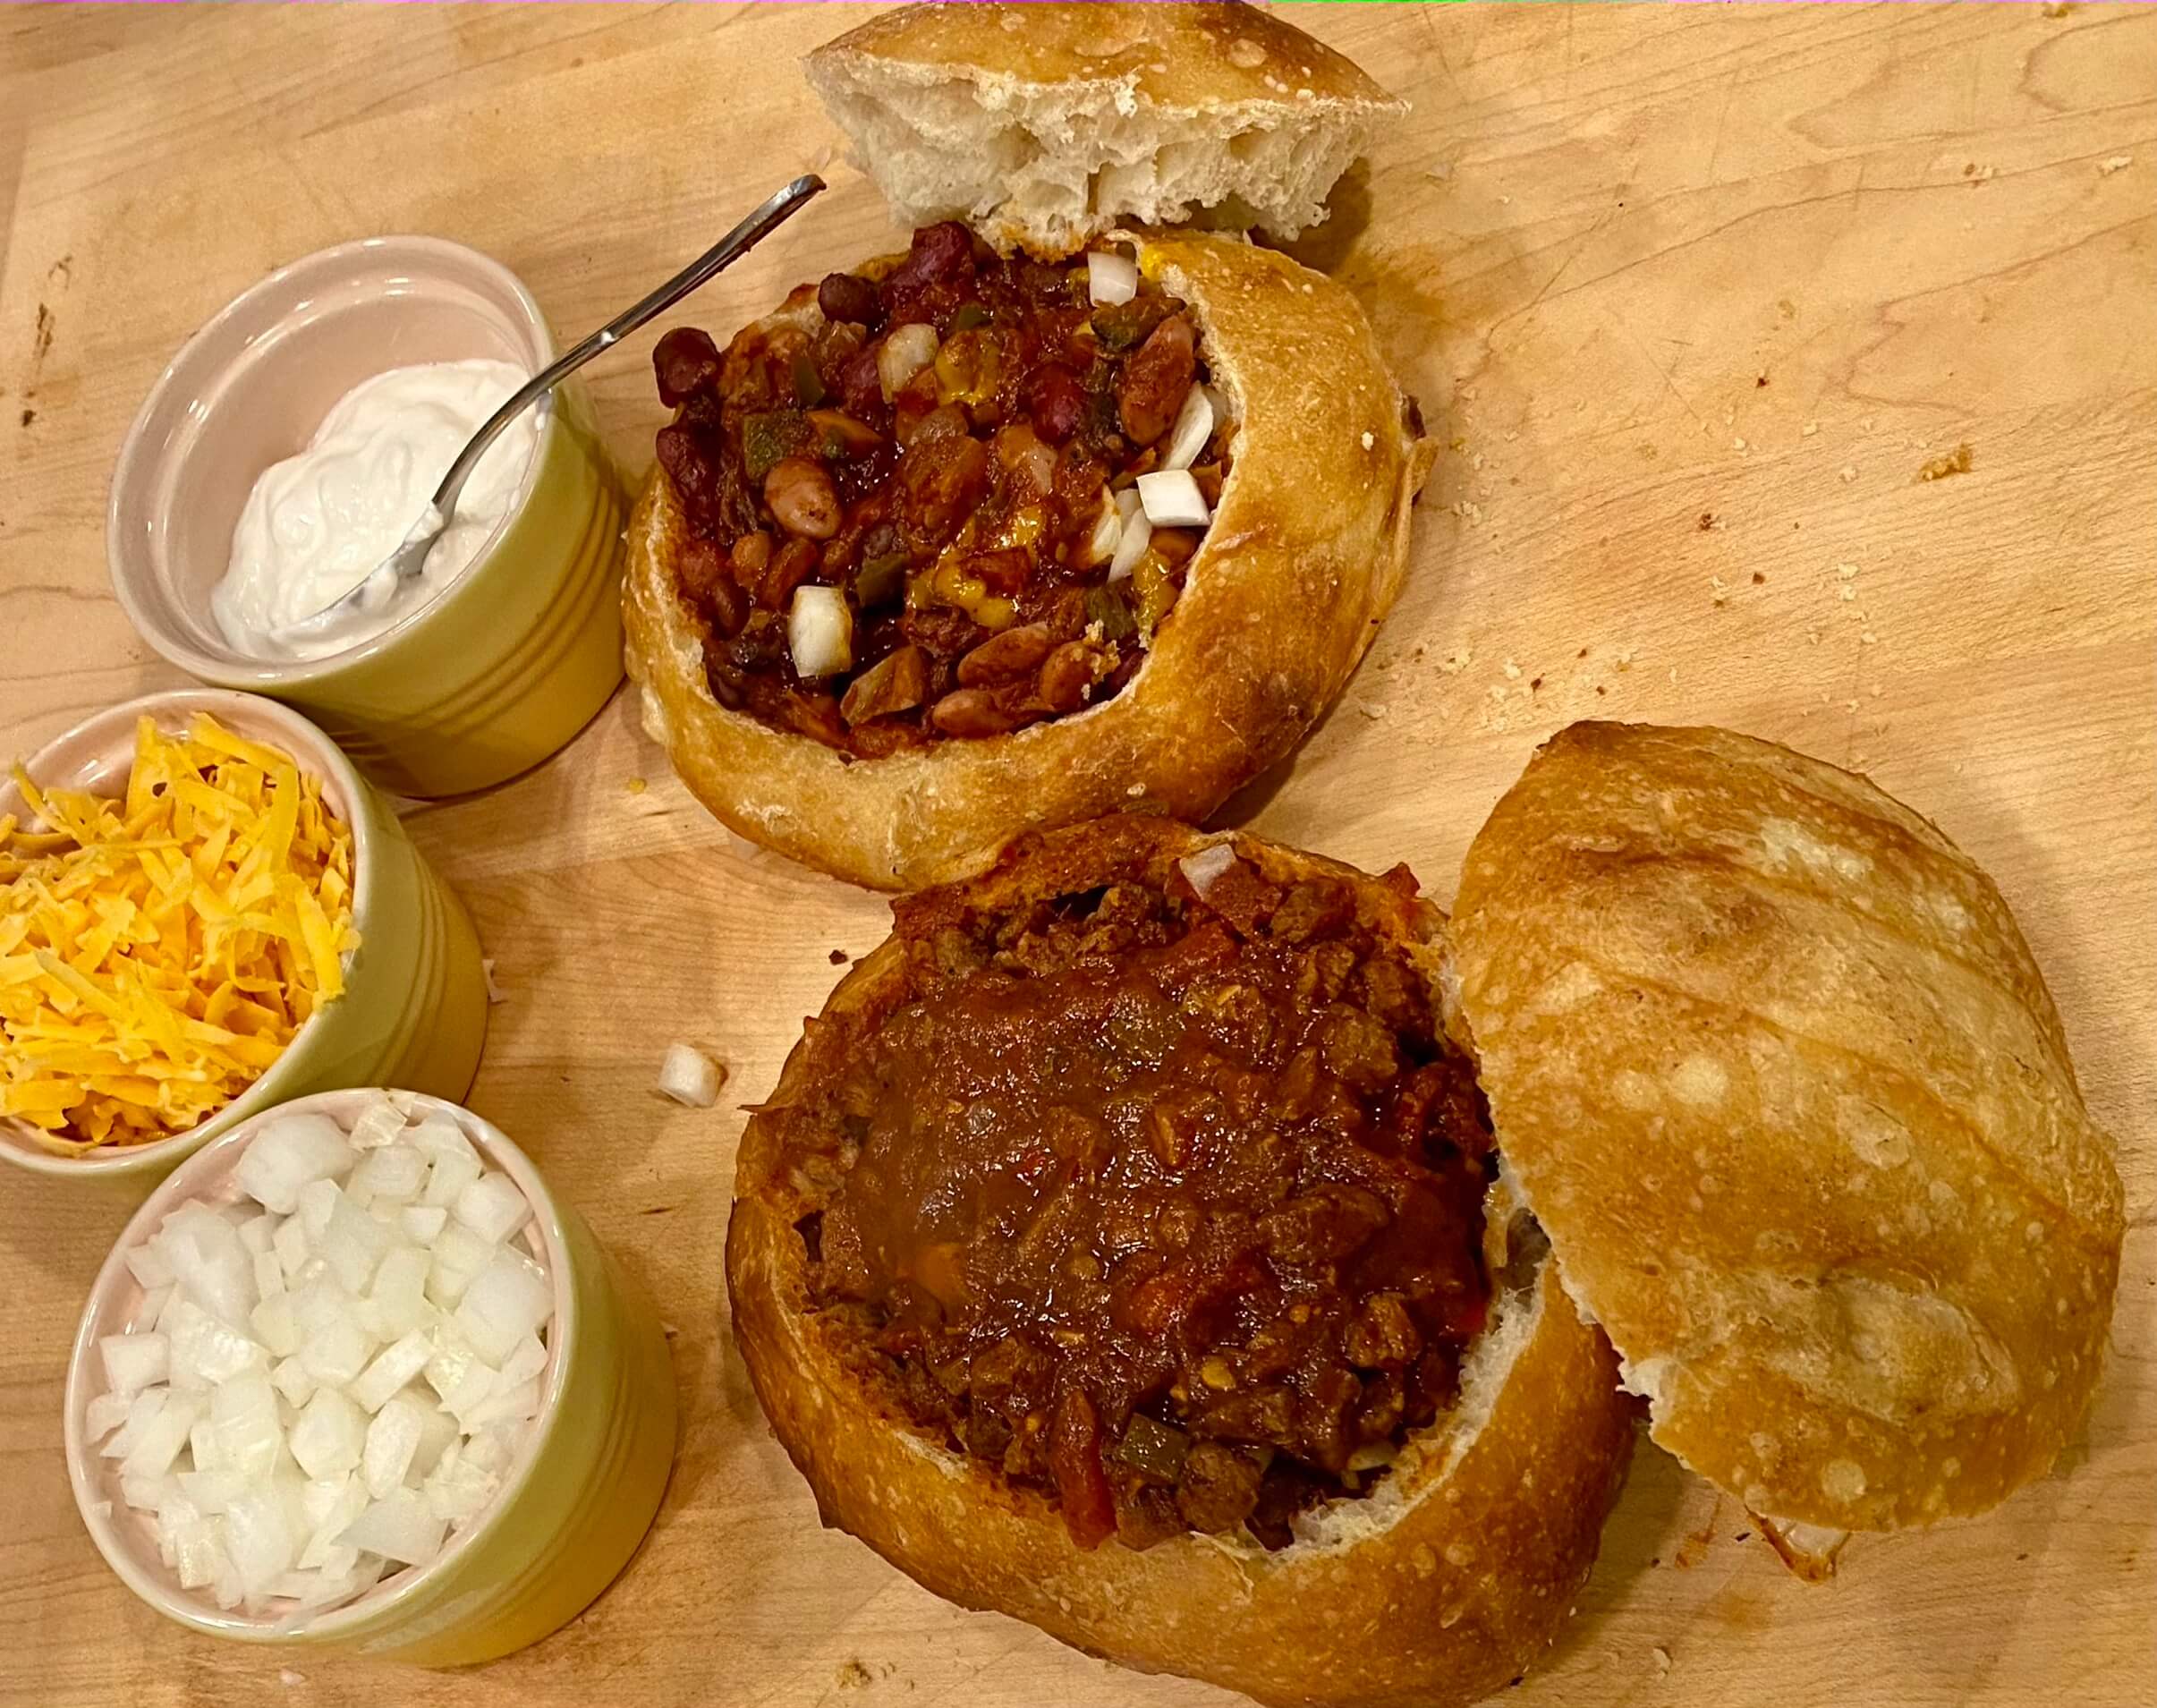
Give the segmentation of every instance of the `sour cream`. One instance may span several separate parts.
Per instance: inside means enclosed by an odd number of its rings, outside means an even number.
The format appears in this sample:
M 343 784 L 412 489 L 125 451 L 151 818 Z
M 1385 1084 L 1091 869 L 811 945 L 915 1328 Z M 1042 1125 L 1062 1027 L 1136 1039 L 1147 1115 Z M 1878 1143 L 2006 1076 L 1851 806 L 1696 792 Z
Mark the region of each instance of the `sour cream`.
M 438 481 L 471 436 L 528 376 L 513 363 L 476 360 L 394 368 L 361 382 L 333 406 L 305 450 L 267 469 L 254 483 L 234 534 L 227 571 L 211 596 L 213 613 L 230 643 L 246 654 L 274 659 L 314 659 L 344 650 L 387 628 L 445 591 L 480 555 L 509 510 L 533 454 L 543 403 L 525 412 L 489 446 L 463 487 L 448 526 L 429 552 L 421 575 L 406 582 L 378 575 L 360 599 L 328 623 L 308 620 L 369 579 L 427 513 Z

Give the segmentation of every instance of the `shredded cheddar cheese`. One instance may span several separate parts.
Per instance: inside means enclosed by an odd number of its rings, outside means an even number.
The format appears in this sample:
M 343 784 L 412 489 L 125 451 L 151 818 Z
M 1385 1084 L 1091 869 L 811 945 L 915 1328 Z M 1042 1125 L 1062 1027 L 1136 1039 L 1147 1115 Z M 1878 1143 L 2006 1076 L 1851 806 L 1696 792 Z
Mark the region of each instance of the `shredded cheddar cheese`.
M 344 992 L 344 956 L 360 945 L 352 920 L 353 838 L 288 754 L 239 736 L 200 713 L 184 736 L 162 735 L 148 717 L 139 721 L 132 770 L 123 799 L 37 786 L 19 764 L 13 776 L 36 829 L 0 814 L 0 1112 L 29 1122 L 49 1148 L 68 1154 L 96 1145 L 145 1143 L 191 1128 L 242 1093 L 276 1060 L 314 1010 Z

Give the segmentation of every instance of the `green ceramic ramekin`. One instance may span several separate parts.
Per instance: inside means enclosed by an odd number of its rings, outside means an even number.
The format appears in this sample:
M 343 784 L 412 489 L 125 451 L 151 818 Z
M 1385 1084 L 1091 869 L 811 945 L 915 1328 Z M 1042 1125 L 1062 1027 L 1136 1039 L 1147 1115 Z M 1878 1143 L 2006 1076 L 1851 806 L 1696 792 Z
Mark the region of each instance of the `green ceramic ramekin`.
M 509 1174 L 534 1208 L 524 1236 L 553 1280 L 555 1304 L 539 1414 L 493 1503 L 451 1539 L 432 1562 L 400 1571 L 344 1606 L 317 1612 L 227 1613 L 201 1593 L 184 1590 L 160 1560 L 146 1517 L 123 1505 L 114 1462 L 100 1459 L 84 1439 L 87 1405 L 102 1386 L 97 1341 L 121 1330 L 142 1298 L 123 1255 L 183 1201 L 224 1202 L 237 1195 L 232 1171 L 267 1114 L 234 1129 L 191 1160 L 138 1212 L 94 1283 L 72 1355 L 64 1404 L 65 1449 L 71 1480 L 87 1528 L 108 1563 L 140 1598 L 170 1619 L 212 1636 L 255 1643 L 352 1651 L 435 1667 L 485 1661 L 533 1643 L 576 1616 L 621 1572 L 655 1517 L 671 1469 L 676 1431 L 675 1389 L 664 1332 L 651 1303 L 599 1245 L 577 1211 L 554 1196 L 531 1160 L 494 1126 L 453 1104 L 418 1095 L 411 1110 L 454 1119 L 485 1159 Z M 275 1112 L 324 1111 L 348 1126 L 366 1092 L 324 1092 Z
M 599 443 L 587 392 L 573 377 L 540 404 L 537 448 L 517 502 L 485 552 L 445 591 L 386 630 L 344 651 L 309 661 L 269 661 L 236 651 L 213 620 L 208 596 L 225 570 L 234 525 L 257 474 L 304 446 L 332 404 L 359 381 L 392 366 L 487 356 L 535 371 L 555 357 L 554 337 L 530 292 L 497 261 L 440 238 L 403 236 L 365 240 L 310 254 L 248 289 L 188 341 L 154 387 L 122 446 L 107 513 L 109 568 L 117 596 L 138 631 L 161 654 L 202 681 L 270 695 L 306 710 L 373 780 L 397 794 L 434 797 L 485 787 L 528 769 L 564 745 L 603 705 L 623 676 L 619 588 L 624 509 L 620 483 Z
M 285 707 L 256 696 L 214 690 L 180 690 L 115 706 L 75 727 L 32 757 L 25 766 L 35 784 L 118 795 L 125 786 L 139 717 L 149 715 L 166 734 L 183 730 L 194 713 L 204 710 L 236 733 L 290 752 L 302 770 L 319 779 L 327 803 L 352 827 L 354 838 L 354 922 L 362 941 L 346 964 L 346 992 L 305 1022 L 284 1052 L 240 1098 L 193 1129 L 155 1143 L 63 1157 L 37 1145 L 26 1124 L 0 1117 L 0 1160 L 51 1176 L 112 1184 L 138 1197 L 187 1158 L 258 1112 L 298 1096 L 335 1087 L 400 1083 L 454 1099 L 463 1096 L 477 1071 L 487 1024 L 488 1001 L 480 945 L 465 909 L 424 860 L 397 818 L 322 731 Z M 13 779 L 0 777 L 0 814 L 24 812 Z

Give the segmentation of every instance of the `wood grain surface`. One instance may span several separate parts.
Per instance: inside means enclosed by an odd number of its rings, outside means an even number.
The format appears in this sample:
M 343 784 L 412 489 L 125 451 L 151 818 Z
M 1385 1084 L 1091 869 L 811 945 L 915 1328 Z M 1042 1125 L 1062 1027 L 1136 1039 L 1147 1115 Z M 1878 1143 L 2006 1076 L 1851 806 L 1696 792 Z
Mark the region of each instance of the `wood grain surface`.
M 1415 103 L 1301 251 L 1351 284 L 1447 449 L 1422 508 L 1410 589 L 1338 707 L 1289 764 L 1233 803 L 1230 818 L 1367 866 L 1405 859 L 1447 898 L 1466 840 L 1539 739 L 1577 717 L 1724 722 L 1861 769 L 1932 816 L 1996 874 L 2052 981 L 2095 1113 L 2118 1134 L 2132 1222 L 2107 1374 L 2084 1440 L 2058 1474 L 1987 1518 L 1855 1546 L 1830 1587 L 1792 1581 L 1726 1500 L 1645 1449 L 1559 1650 L 1516 1693 L 1521 1704 L 2140 1704 L 2157 1700 L 2157 13 L 2060 4 L 2006 7 L 1298 7 L 1292 14 Z M 741 1100 L 760 1096 L 846 953 L 879 940 L 886 906 L 733 841 L 687 799 L 619 696 L 564 754 L 508 787 L 411 812 L 413 832 L 471 906 L 505 989 L 471 1103 L 517 1137 L 658 1297 L 672 1325 L 684 1424 L 671 1493 L 646 1546 L 607 1596 L 553 1639 L 484 1670 L 440 1676 L 213 1644 L 158 1621 L 106 1572 L 80 1525 L 61 1471 L 59 1383 L 81 1296 L 123 1209 L 12 1173 L 0 1182 L 0 1699 L 43 1704 L 1226 1704 L 1218 1692 L 1111 1670 L 1014 1623 L 947 1608 L 817 1520 L 758 1414 L 726 1331 L 719 1252 Z M 498 255 L 573 333 L 633 297 L 836 142 L 794 62 L 856 16 L 845 6 L 7 9 L 0 30 L 0 731 L 25 752 L 91 710 L 177 680 L 129 631 L 105 576 L 104 501 L 115 449 L 146 387 L 186 334 L 265 269 L 326 243 L 380 232 L 436 232 Z M 874 191 L 841 165 L 831 195 L 691 305 L 721 336 L 785 288 L 891 243 Z M 593 380 L 613 448 L 640 475 L 658 421 L 644 337 Z M 732 1068 L 726 1108 L 687 1112 L 651 1095 L 658 1057 L 672 1037 L 697 1040 Z

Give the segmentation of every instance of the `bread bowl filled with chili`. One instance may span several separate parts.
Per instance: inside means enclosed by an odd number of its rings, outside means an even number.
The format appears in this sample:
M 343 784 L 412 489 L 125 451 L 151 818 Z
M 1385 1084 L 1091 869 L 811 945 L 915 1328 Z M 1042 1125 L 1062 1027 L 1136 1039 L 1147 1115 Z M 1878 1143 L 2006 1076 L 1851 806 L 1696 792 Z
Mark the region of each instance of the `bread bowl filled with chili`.
M 741 835 L 855 882 L 897 889 L 971 875 L 1015 833 L 1138 804 L 1197 820 L 1289 750 L 1339 693 L 1406 573 L 1410 508 L 1433 454 L 1353 297 L 1336 283 L 1237 234 L 1117 225 L 1119 211 L 1176 218 L 1158 177 L 1126 172 L 1120 196 L 1101 183 L 1083 220 L 1010 200 L 920 225 L 905 250 L 807 284 L 725 344 L 689 327 L 670 332 L 655 353 L 660 401 L 675 413 L 658 437 L 658 466 L 632 521 L 625 605 L 630 668 L 641 685 L 645 723 L 702 803 Z M 1216 191 L 1288 197 L 1274 223 L 1293 229 L 1392 105 L 1349 64 L 1263 15 L 1237 7 L 1168 10 L 1225 13 L 1285 66 L 1300 55 L 1342 88 L 1295 161 L 1247 148 Z M 1020 50 L 998 6 L 893 14 L 870 50 L 853 35 L 819 53 L 825 81 L 870 64 L 920 69 L 922 30 L 967 72 Z M 1160 7 L 1025 8 L 1048 30 L 1109 30 L 1111 60 L 1154 63 L 1170 86 L 1203 89 L 1221 75 L 1183 21 L 1143 17 Z M 1230 64 L 1243 105 L 1264 107 L 1275 132 L 1310 107 Z M 1071 117 L 1092 86 L 1063 64 L 1034 65 L 1044 101 Z M 919 157 L 894 143 L 870 162 L 898 207 Z M 833 100 L 845 123 L 873 132 L 892 109 Z M 1100 137 L 1081 123 L 1060 145 L 1082 152 Z
M 1022 839 L 983 877 L 896 902 L 893 936 L 841 981 L 743 1137 L 726 1256 L 735 1330 L 760 1401 L 824 1515 L 941 1595 L 1020 1617 L 1087 1651 L 1288 1704 L 1463 1703 L 1515 1678 L 1554 1637 L 1587 1573 L 1626 1463 L 1637 1395 L 1655 1439 L 1824 1566 L 1840 1532 L 1896 1528 L 1985 1508 L 2051 1466 L 2086 1408 L 2110 1314 L 2122 1223 L 2110 1141 L 2084 1116 L 2049 998 L 1996 888 L 1939 831 L 1858 778 L 1723 731 L 1575 726 L 1541 752 L 1470 849 L 1458 918 L 1449 923 L 1402 867 L 1379 879 L 1263 841 L 1130 815 Z

